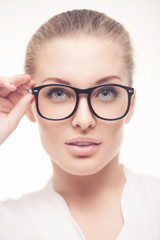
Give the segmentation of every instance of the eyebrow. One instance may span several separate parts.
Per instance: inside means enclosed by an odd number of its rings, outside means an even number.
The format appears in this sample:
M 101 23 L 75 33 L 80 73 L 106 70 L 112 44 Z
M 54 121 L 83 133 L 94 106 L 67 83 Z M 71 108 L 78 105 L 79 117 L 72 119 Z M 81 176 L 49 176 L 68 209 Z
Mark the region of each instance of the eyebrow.
M 95 82 L 95 85 L 99 85 L 107 82 L 108 81 L 117 79 L 120 80 L 122 79 L 118 76 L 114 75 L 112 76 L 110 76 L 104 77 L 100 79 Z M 42 82 L 51 81 L 55 81 L 55 82 L 60 84 L 71 85 L 71 84 L 70 82 L 63 79 L 50 77 L 46 79 Z
M 50 81 L 54 81 L 61 84 L 71 85 L 70 82 L 59 78 L 54 78 L 50 77 L 46 79 L 42 82 Z
M 122 79 L 118 76 L 114 75 L 112 76 L 108 76 L 100 79 L 96 81 L 96 85 L 99 85 L 105 83 L 110 80 L 115 80 L 116 79 L 120 80 Z

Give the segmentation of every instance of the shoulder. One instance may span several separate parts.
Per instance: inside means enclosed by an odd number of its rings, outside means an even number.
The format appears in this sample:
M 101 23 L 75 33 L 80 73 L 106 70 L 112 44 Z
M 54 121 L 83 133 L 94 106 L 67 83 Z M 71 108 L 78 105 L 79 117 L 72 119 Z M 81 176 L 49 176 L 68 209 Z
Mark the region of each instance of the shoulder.
M 45 187 L 45 188 L 36 192 L 30 193 L 23 196 L 18 199 L 14 200 L 15 199 L 9 199 L 0 203 L 0 222 L 6 223 L 11 222 L 17 222 L 18 224 L 25 223 L 26 225 L 30 225 L 30 221 L 34 222 L 39 221 L 39 218 L 44 219 L 48 217 L 52 212 L 52 221 L 54 222 L 58 218 L 57 215 L 62 216 L 66 214 L 66 207 L 64 203 L 64 201 L 60 195 L 53 190 L 51 181 Z
M 160 197 L 160 177 L 156 177 L 140 174 L 130 170 L 128 168 L 124 167 L 125 175 L 128 182 L 139 189 L 143 190 L 144 193 L 147 192 L 150 194 L 148 195 L 155 194 L 159 197 Z
M 74 223 L 67 206 L 63 198 L 59 194 L 55 192 L 52 185 L 52 181 L 51 180 L 44 189 L 30 194 L 25 195 L 19 199 L 15 200 L 9 200 L 0 203 L 0 224 L 1 228 L 0 233 L 0 239 L 26 240 L 31 239 L 37 240 L 52 239 L 65 239 L 67 235 L 69 239 L 81 239 L 81 235 L 77 227 Z
M 50 239 L 50 236 L 52 236 L 52 239 L 56 239 L 56 236 L 61 235 L 63 236 L 63 232 L 61 232 L 61 227 L 63 227 L 65 232 L 67 232 L 68 216 L 69 215 L 67 209 L 61 196 L 55 192 L 52 188 L 51 183 L 43 189 L 39 191 L 33 193 L 27 194 L 18 199 L 14 200 L 10 199 L 6 201 L 0 203 L 0 222 L 1 228 L 0 235 L 0 239 L 15 239 L 17 240 L 22 239 L 26 240 L 30 239 L 41 240 L 46 234 L 46 239 Z M 17 238 L 12 238 L 13 235 Z M 71 225 L 70 227 L 72 232 Z
M 160 219 L 160 178 L 156 177 L 139 174 L 136 173 L 126 168 L 124 168 L 125 173 L 128 186 L 127 185 L 128 189 L 127 192 L 129 196 L 131 201 L 134 200 L 134 202 L 138 204 L 141 203 L 141 208 L 146 210 L 149 214 L 149 212 L 153 215 L 154 215 Z
M 63 205 L 61 203 L 62 201 L 60 196 L 52 189 L 52 185 L 50 181 L 43 189 L 36 191 L 32 193 L 27 194 L 23 196 L 18 199 L 14 200 L 15 199 L 9 199 L 5 201 L 0 203 L 0 208 L 2 208 L 12 212 L 12 213 L 16 212 L 16 216 L 19 212 L 20 214 L 28 211 L 32 211 L 33 212 L 39 210 L 43 208 L 43 206 L 49 206 L 51 205 L 56 207 L 54 208 L 58 208 L 58 204 L 59 206 Z
M 122 206 L 123 214 L 125 221 L 125 229 L 124 233 L 127 237 L 126 239 L 133 239 L 149 239 L 160 240 L 160 178 L 139 174 L 124 167 L 124 173 L 126 178 L 126 182 L 124 190 L 122 196 Z
M 15 200 L 16 199 L 9 199 L 0 203 L 0 225 L 1 223 L 0 239 L 22 239 L 26 240 L 29 239 L 33 239 L 37 240 L 42 238 L 41 237 L 37 235 L 35 225 L 33 222 L 33 218 L 36 213 L 39 204 L 38 197 L 41 193 L 41 191 L 39 191 L 39 192 L 27 194 L 20 198 Z

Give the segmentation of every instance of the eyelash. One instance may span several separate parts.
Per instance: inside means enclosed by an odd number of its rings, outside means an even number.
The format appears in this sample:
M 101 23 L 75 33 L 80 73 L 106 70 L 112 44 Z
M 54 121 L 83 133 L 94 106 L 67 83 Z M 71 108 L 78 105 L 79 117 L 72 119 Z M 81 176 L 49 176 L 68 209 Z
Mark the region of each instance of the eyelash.
M 99 95 L 105 92 L 105 91 L 110 94 L 110 93 L 113 94 L 115 95 L 113 96 L 118 96 L 118 91 L 115 90 L 117 89 L 111 88 L 103 88 L 105 89 L 101 89 L 96 95 L 97 98 L 98 96 Z
M 47 94 L 46 94 L 48 98 L 51 98 L 53 94 L 57 94 L 59 92 L 66 95 L 68 97 L 70 97 L 68 92 L 67 94 L 66 91 L 62 89 L 56 88 L 58 89 L 50 89 L 48 93 L 47 91 Z

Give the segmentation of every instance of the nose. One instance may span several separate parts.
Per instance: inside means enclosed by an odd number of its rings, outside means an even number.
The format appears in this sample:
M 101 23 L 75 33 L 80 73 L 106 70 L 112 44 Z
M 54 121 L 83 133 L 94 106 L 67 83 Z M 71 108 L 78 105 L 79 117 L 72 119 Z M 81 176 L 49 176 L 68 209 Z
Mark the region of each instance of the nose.
M 95 119 L 92 113 L 91 112 L 91 111 L 88 104 L 87 97 L 85 96 L 81 96 L 79 100 L 78 106 L 76 111 L 73 116 L 72 123 L 72 125 L 74 128 L 78 127 L 84 130 L 90 128 L 94 128 L 96 123 Z

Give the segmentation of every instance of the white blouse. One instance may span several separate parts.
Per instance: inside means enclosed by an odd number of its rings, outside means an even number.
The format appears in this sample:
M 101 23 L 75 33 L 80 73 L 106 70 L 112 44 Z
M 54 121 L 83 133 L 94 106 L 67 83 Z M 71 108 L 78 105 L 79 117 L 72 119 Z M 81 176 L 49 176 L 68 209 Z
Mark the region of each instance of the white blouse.
M 53 190 L 52 181 L 50 181 L 44 189 L 40 191 L 26 195 L 17 200 L 10 200 L 0 203 L 0 240 L 67 240 L 65 239 L 74 240 L 85 240 L 85 238 L 82 231 L 70 213 L 67 205 L 63 198 Z M 126 183 L 121 196 L 121 204 L 124 221 L 124 225 L 116 240 L 160 240 L 160 179 L 137 175 L 124 167 L 124 171 L 126 179 Z

